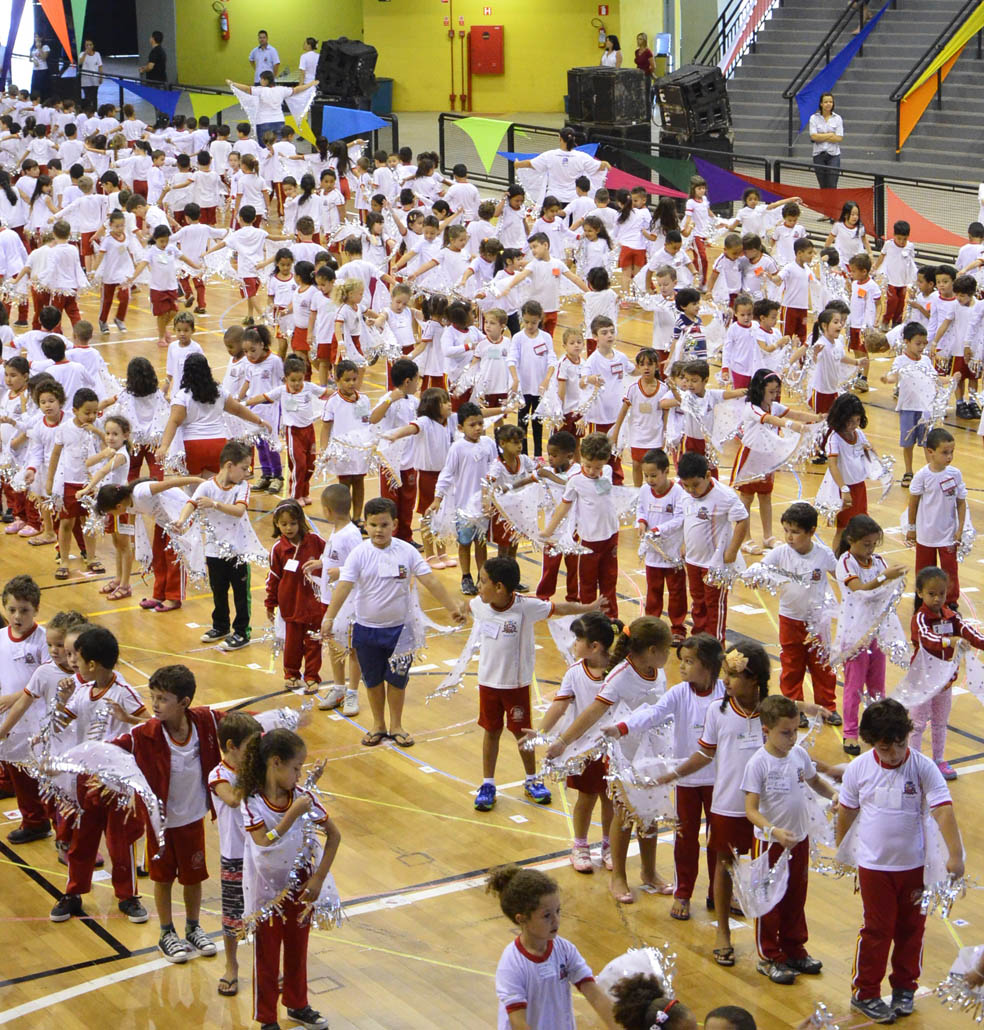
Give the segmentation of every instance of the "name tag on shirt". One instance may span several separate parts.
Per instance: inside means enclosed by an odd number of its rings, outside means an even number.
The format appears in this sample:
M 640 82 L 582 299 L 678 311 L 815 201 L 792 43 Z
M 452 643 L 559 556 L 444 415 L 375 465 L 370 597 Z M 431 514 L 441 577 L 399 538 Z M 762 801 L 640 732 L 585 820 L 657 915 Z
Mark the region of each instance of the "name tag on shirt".
M 766 779 L 765 790 L 770 793 L 789 793 L 791 789 L 789 778 L 784 771 L 770 771 L 767 775 Z
M 938 624 L 935 628 L 936 633 L 945 636 L 953 635 L 954 630 L 952 622 L 947 621 Z
M 858 298 L 862 299 L 866 298 L 867 294 L 867 290 L 862 288 L 858 288 Z
M 299 563 L 297 559 L 290 559 L 285 562 L 285 571 L 290 572 L 296 572 L 299 567 Z
M 493 639 L 498 637 L 502 628 L 499 623 L 491 620 L 483 620 L 481 624 L 482 635 Z
M 757 749 L 762 746 L 763 740 L 762 733 L 753 731 L 743 733 L 737 737 L 737 745 L 739 750 L 744 750 Z
M 612 483 L 604 477 L 602 477 L 594 481 L 596 492 L 601 495 L 606 495 L 610 493 L 612 488 Z
M 542 356 L 546 354 L 546 346 L 542 344 L 538 344 L 533 347 L 534 354 L 538 356 Z
M 647 402 L 644 402 L 639 405 L 639 410 L 640 414 L 645 414 L 647 415 L 653 413 L 653 408 L 651 404 Z
M 902 809 L 902 795 L 900 789 L 883 786 L 875 789 L 873 793 L 875 806 L 885 809 L 898 810 Z

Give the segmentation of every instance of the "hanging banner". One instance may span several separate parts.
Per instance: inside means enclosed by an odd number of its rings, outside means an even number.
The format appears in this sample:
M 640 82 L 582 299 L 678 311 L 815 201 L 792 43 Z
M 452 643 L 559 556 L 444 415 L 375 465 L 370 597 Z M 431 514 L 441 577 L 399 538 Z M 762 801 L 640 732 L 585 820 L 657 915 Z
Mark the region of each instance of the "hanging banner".
M 6 39 L 11 42 L 15 40 L 25 5 L 25 0 L 13 0 L 11 6 L 9 30 Z M 3 60 L 0 69 L 0 88 L 5 87 L 10 77 L 12 56 L 13 56 L 13 44 L 3 48 Z
M 316 138 L 310 126 L 308 119 L 304 118 L 298 123 L 293 116 L 288 114 L 285 118 L 285 124 L 291 128 L 299 135 L 313 146 L 316 144 Z
M 688 193 L 660 186 L 649 181 L 625 172 L 617 168 L 611 167 L 606 176 L 605 184 L 608 189 L 631 189 L 638 186 L 644 188 L 649 193 L 653 195 L 677 197 L 687 199 Z
M 162 90 L 138 83 L 116 79 L 109 79 L 115 82 L 125 90 L 149 102 L 157 110 L 166 114 L 172 119 L 181 95 L 181 90 Z
M 747 179 L 700 158 L 694 158 L 694 163 L 698 174 L 705 179 L 708 185 L 707 194 L 712 203 L 722 203 L 730 201 L 741 201 L 745 192 L 752 185 Z M 782 194 L 759 188 L 760 195 L 762 202 L 769 203 L 782 199 Z
M 386 127 L 388 123 L 373 113 L 368 111 L 330 106 L 325 105 L 322 110 L 321 134 L 330 141 L 340 140 L 344 138 L 370 132 L 377 129 Z
M 913 243 L 962 247 L 966 242 L 966 237 L 946 229 L 940 226 L 921 215 L 895 194 L 887 185 L 884 189 L 885 200 L 886 236 L 891 225 L 898 220 L 908 221 L 910 228 L 910 238 Z
M 235 97 L 227 94 L 200 93 L 188 92 L 187 95 L 191 103 L 192 109 L 196 118 L 206 117 L 211 118 L 220 112 L 230 107 L 238 105 Z
M 898 129 L 899 133 L 897 152 L 901 149 L 936 95 L 939 83 L 935 75 L 909 91 L 899 105 Z M 962 49 L 949 58 L 939 69 L 939 81 L 944 82 L 962 53 Z
M 472 140 L 479 157 L 486 171 L 490 171 L 498 148 L 511 124 L 507 121 L 477 117 L 469 117 L 455 121 L 454 125 L 466 133 Z
M 87 0 L 70 0 L 70 3 L 73 16 L 73 27 L 77 50 L 81 53 L 84 43 L 84 25 L 87 6 Z
M 692 160 L 661 157 L 635 151 L 622 151 L 634 160 L 652 169 L 670 181 L 677 189 L 689 191 L 690 180 L 696 173 L 696 169 Z
M 40 4 L 49 23 L 71 63 L 75 64 L 67 26 L 64 8 L 61 0 L 40 0 Z
M 927 80 L 934 77 L 939 69 L 956 57 L 970 39 L 979 31 L 984 28 L 984 2 L 981 2 L 975 9 L 949 42 L 944 47 L 910 89 L 906 95 L 905 100 Z

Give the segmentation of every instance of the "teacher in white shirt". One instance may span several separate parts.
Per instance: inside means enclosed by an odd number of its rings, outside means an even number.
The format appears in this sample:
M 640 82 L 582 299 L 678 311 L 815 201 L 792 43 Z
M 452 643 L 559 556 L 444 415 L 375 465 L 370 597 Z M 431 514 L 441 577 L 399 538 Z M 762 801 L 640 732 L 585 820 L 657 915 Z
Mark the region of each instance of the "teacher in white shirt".
M 287 97 L 312 88 L 316 85 L 315 81 L 299 84 L 293 87 L 285 86 L 275 86 L 272 71 L 263 71 L 260 76 L 260 84 L 250 86 L 226 80 L 228 85 L 256 97 L 259 102 L 255 122 L 256 137 L 261 143 L 265 132 L 270 131 L 278 138 L 285 125 L 283 114 L 283 105 Z
M 580 175 L 591 176 L 603 170 L 607 171 L 612 166 L 607 162 L 597 160 L 585 152 L 576 150 L 576 137 L 573 129 L 565 128 L 559 131 L 560 147 L 546 151 L 529 160 L 520 160 L 515 163 L 516 168 L 529 167 L 546 176 L 546 182 L 544 196 L 554 196 L 564 205 L 575 199 L 576 194 L 574 182 Z
M 39 95 L 43 100 L 47 99 L 49 92 L 49 65 L 50 49 L 40 33 L 35 33 L 34 44 L 30 52 L 30 56 L 32 64 L 32 74 L 31 93 Z
M 319 60 L 318 41 L 313 37 L 307 37 L 305 41 L 305 48 L 299 59 L 299 68 L 301 75 L 301 82 L 305 84 L 314 81 Z
M 614 35 L 607 35 L 605 41 L 605 45 L 603 53 L 600 60 L 600 66 L 604 67 L 621 68 L 622 64 L 622 54 L 618 37 Z
M 258 45 L 249 53 L 249 60 L 254 69 L 254 86 L 260 82 L 261 73 L 265 71 L 271 72 L 274 80 L 279 71 L 280 63 L 279 55 L 275 48 L 268 44 L 268 33 L 264 30 L 260 30 L 257 35 Z
M 100 81 L 102 77 L 101 72 L 103 64 L 101 56 L 94 48 L 93 40 L 85 39 L 84 48 L 80 63 L 80 82 L 84 103 L 92 105 L 94 109 L 98 103 L 97 95 Z
M 813 143 L 813 160 L 816 177 L 820 188 L 836 188 L 840 172 L 841 156 L 841 144 L 844 134 L 843 122 L 840 116 L 834 112 L 835 101 L 832 93 L 825 93 L 820 96 L 818 111 L 811 116 L 809 123 L 810 138 Z

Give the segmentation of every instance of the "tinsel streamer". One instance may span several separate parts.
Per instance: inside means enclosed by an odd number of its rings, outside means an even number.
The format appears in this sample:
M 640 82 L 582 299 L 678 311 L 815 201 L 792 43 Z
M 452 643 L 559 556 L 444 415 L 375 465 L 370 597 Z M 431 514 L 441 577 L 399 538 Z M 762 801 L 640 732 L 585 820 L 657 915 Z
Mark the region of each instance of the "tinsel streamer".
M 866 456 L 866 478 L 880 483 L 882 487 L 882 493 L 877 503 L 884 503 L 894 483 L 893 471 L 896 458 L 892 455 L 882 455 L 880 458 L 872 453 Z
M 740 856 L 732 849 L 733 860 L 730 871 L 735 896 L 745 916 L 749 918 L 759 918 L 772 910 L 784 895 L 788 885 L 790 850 L 784 849 L 773 866 L 769 867 L 769 851 L 767 847 L 758 858 L 752 859 L 746 856 Z
M 370 467 L 380 473 L 394 491 L 399 489 L 402 485 L 402 466 L 405 454 L 405 440 L 390 441 L 381 437 L 376 440 L 375 450 L 370 457 Z
M 948 919 L 954 903 L 965 896 L 968 889 L 975 889 L 978 885 L 970 878 L 949 876 L 925 886 L 920 897 L 920 910 L 923 915 L 939 914 L 943 919 Z
M 647 530 L 643 535 L 640 541 L 638 553 L 641 558 L 645 558 L 647 553 L 653 553 L 662 561 L 667 563 L 672 569 L 680 569 L 684 567 L 684 563 L 678 552 L 676 556 L 671 556 L 663 547 L 663 536 L 653 530 Z
M 774 597 L 778 595 L 784 586 L 791 582 L 806 587 L 810 585 L 810 578 L 806 575 L 783 569 L 777 566 L 756 562 L 739 574 L 737 578 L 746 586 L 753 590 L 765 590 Z
M 736 436 L 740 430 L 746 407 L 746 403 L 742 397 L 723 401 L 713 406 L 712 413 L 711 433 L 709 439 L 710 445 L 715 455 L 720 460 L 725 443 Z
M 781 470 L 795 471 L 816 454 L 819 447 L 819 440 L 826 428 L 825 422 L 802 425 L 802 430 L 784 429 L 778 432 L 762 423 L 745 429 L 742 440 L 743 446 L 748 449 L 746 459 L 736 474 L 734 480 L 735 486 L 762 479 Z
M 470 362 L 461 366 L 456 373 L 449 375 L 450 394 L 455 397 L 461 397 L 470 391 L 474 392 L 480 373 L 480 364 L 476 362 Z
M 938 378 L 935 392 L 930 409 L 917 424 L 917 428 L 924 425 L 929 429 L 937 427 L 945 421 L 948 409 L 956 391 L 957 385 L 956 379 L 944 380 Z
M 325 447 L 317 457 L 313 472 L 313 480 L 320 482 L 333 475 L 341 475 L 362 474 L 375 448 L 375 444 L 368 434 L 349 433 L 338 437 L 332 436 Z
M 917 706 L 926 703 L 955 681 L 959 668 L 963 641 L 958 639 L 953 658 L 949 660 L 942 660 L 931 654 L 924 648 L 920 648 L 902 679 L 891 691 L 889 696 L 901 703 L 910 711 Z
M 255 447 L 257 443 L 262 442 L 270 446 L 275 450 L 279 450 L 279 443 L 274 434 L 265 428 L 232 414 L 227 413 L 223 415 L 228 440 L 234 440 L 251 448 Z
M 970 1015 L 973 1020 L 978 1023 L 984 1022 L 984 986 L 971 987 L 966 978 L 971 973 L 976 974 L 984 946 L 978 945 L 961 947 L 947 976 L 935 989 L 935 993 L 942 1003 L 950 1010 L 958 1010 Z
M 705 342 L 708 361 L 720 355 L 725 340 L 727 323 L 730 319 L 731 314 L 729 309 L 722 310 L 714 304 L 701 304 L 700 316 L 709 316 L 709 320 L 703 327 L 703 335 Z
M 739 578 L 746 568 L 744 560 L 740 551 L 734 563 L 708 567 L 704 572 L 703 579 L 708 586 L 716 587 L 721 590 L 730 590 L 734 582 Z
M 614 1001 L 613 986 L 629 976 L 643 974 L 655 976 L 661 985 L 664 997 L 671 999 L 675 997 L 673 982 L 676 971 L 676 954 L 669 951 L 670 945 L 665 943 L 664 950 L 650 946 L 631 948 L 623 954 L 609 961 L 596 977 L 596 983 Z
M 135 400 L 132 394 L 124 389 L 118 393 L 116 402 L 106 410 L 105 415 L 120 415 L 127 419 L 131 426 L 130 444 L 135 448 L 146 446 L 155 449 L 160 446 L 161 438 L 169 416 L 169 406 L 162 392 L 158 390 L 156 394 L 156 404 L 153 417 L 148 427 L 142 427 L 142 420 L 137 414 Z
M 807 347 L 805 355 L 799 362 L 791 364 L 787 367 L 783 376 L 783 387 L 789 390 L 805 403 L 809 402 L 812 389 L 812 383 L 816 365 L 816 358 L 812 347 Z
M 364 323 L 362 340 L 364 352 L 368 360 L 373 361 L 381 358 L 390 363 L 400 359 L 403 355 L 402 348 L 388 324 L 384 324 L 381 329 L 368 320 Z
M 573 654 L 573 646 L 575 637 L 571 629 L 572 622 L 580 616 L 573 615 L 547 619 L 547 628 L 556 647 L 568 667 L 574 665 L 578 660 Z
M 956 557 L 958 562 L 963 562 L 970 554 L 973 548 L 976 537 L 976 531 L 970 521 L 970 512 L 968 506 L 967 515 L 962 533 L 956 551 Z
M 909 393 L 915 395 L 919 411 L 923 413 L 919 425 L 936 425 L 934 415 L 938 415 L 940 420 L 946 416 L 946 403 L 949 393 L 949 383 L 941 378 L 931 366 L 910 363 L 900 367 L 897 371 L 900 386 L 905 385 Z M 943 406 L 941 413 L 939 407 L 941 402 Z
M 806 750 L 810 750 L 816 742 L 819 732 L 823 725 L 823 717 L 818 713 L 809 718 L 807 730 L 805 734 L 799 739 L 798 744 Z
M 91 494 L 77 495 L 76 499 L 88 513 L 83 523 L 82 532 L 85 537 L 101 535 L 105 530 L 106 516 L 98 513 L 95 509 L 95 496 Z
M 556 426 L 563 424 L 564 418 L 563 403 L 560 399 L 555 375 L 539 400 L 532 417 L 543 422 Z
M 247 515 L 243 516 L 242 523 L 237 539 L 231 541 L 220 538 L 207 516 L 208 509 L 200 509 L 195 513 L 200 516 L 199 520 L 204 536 L 206 549 L 213 552 L 216 557 L 237 564 L 247 564 L 264 568 L 269 568 L 269 553 L 262 545 Z
M 840 604 L 837 600 L 830 586 L 826 584 L 822 600 L 811 607 L 806 620 L 806 641 L 808 646 L 824 663 L 829 665 L 832 645 L 833 623 L 840 609 Z
M 598 722 L 565 747 L 562 753 L 556 759 L 544 758 L 541 774 L 544 778 L 550 777 L 556 780 L 562 780 L 571 775 L 580 775 L 589 764 L 597 758 L 611 754 L 611 742 L 602 731 L 608 726 L 615 725 L 614 713 L 610 710 L 602 715 Z M 625 707 L 619 704 L 618 709 Z
M 611 796 L 622 810 L 623 826 L 635 825 L 639 836 L 651 836 L 657 834 L 660 822 L 675 823 L 676 817 L 670 786 L 658 784 L 658 778 L 671 770 L 673 765 L 673 751 L 672 718 L 640 735 L 606 739 L 609 746 L 609 758 L 606 779 L 610 785 Z
M 809 1024 L 810 1030 L 840 1030 L 840 1025 L 836 1022 L 835 1018 L 824 1003 L 817 1001 L 814 1010 L 811 1015 Z
M 277 635 L 275 628 L 271 626 L 266 626 L 258 633 L 254 632 L 251 638 L 252 644 L 264 644 L 269 643 L 271 646 L 271 658 L 276 660 L 282 652 L 284 643 L 284 637 Z
M 167 454 L 162 464 L 163 471 L 165 476 L 186 476 L 188 473 L 184 451 L 173 451 Z
M 460 690 L 462 681 L 474 656 L 478 653 L 481 641 L 481 623 L 476 621 L 472 627 L 467 640 L 453 667 L 434 690 L 425 697 L 425 704 L 436 698 L 447 698 L 452 696 Z
M 872 590 L 864 591 L 845 591 L 837 618 L 837 628 L 829 661 L 830 666 L 839 666 L 864 650 L 875 640 L 891 662 L 905 668 L 909 666 L 909 646 L 896 612 L 897 606 L 905 590 L 905 577 L 899 577 Z
M 825 260 L 820 260 L 820 282 L 829 300 L 838 300 L 849 302 L 846 280 L 842 273 L 833 270 Z

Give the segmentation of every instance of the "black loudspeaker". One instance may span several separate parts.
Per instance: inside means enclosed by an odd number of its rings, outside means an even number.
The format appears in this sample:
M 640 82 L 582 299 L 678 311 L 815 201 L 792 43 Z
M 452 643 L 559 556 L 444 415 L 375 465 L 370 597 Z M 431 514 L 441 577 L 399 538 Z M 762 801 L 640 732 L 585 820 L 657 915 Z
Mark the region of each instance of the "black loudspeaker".
M 646 75 L 640 69 L 619 69 L 596 66 L 569 68 L 568 75 L 569 116 L 573 122 L 623 124 L 631 124 L 648 121 L 650 117 Z
M 627 173 L 649 180 L 653 171 L 650 167 L 632 159 L 633 150 L 649 154 L 652 137 L 652 129 L 651 122 L 647 120 L 633 124 L 620 124 L 593 122 L 568 122 L 566 126 L 573 129 L 578 137 L 578 143 L 587 142 L 600 142 L 596 157 L 600 160 L 605 160 Z
M 342 38 L 324 41 L 316 70 L 319 92 L 330 96 L 346 98 L 371 97 L 375 87 L 375 67 L 378 55 L 376 49 L 361 42 Z
M 728 171 L 733 171 L 733 134 L 729 132 L 718 132 L 689 137 L 668 132 L 664 129 L 660 132 L 659 145 L 659 156 L 674 159 L 687 160 L 694 156 Z M 729 200 L 720 204 L 711 204 L 711 210 L 718 216 L 727 218 L 732 216 L 732 206 Z M 674 186 L 668 180 L 661 180 L 661 185 Z
M 680 136 L 696 136 L 714 132 L 726 132 L 732 128 L 731 110 L 725 80 L 720 68 L 695 65 L 688 65 L 656 81 L 656 99 L 660 107 L 662 128 Z

